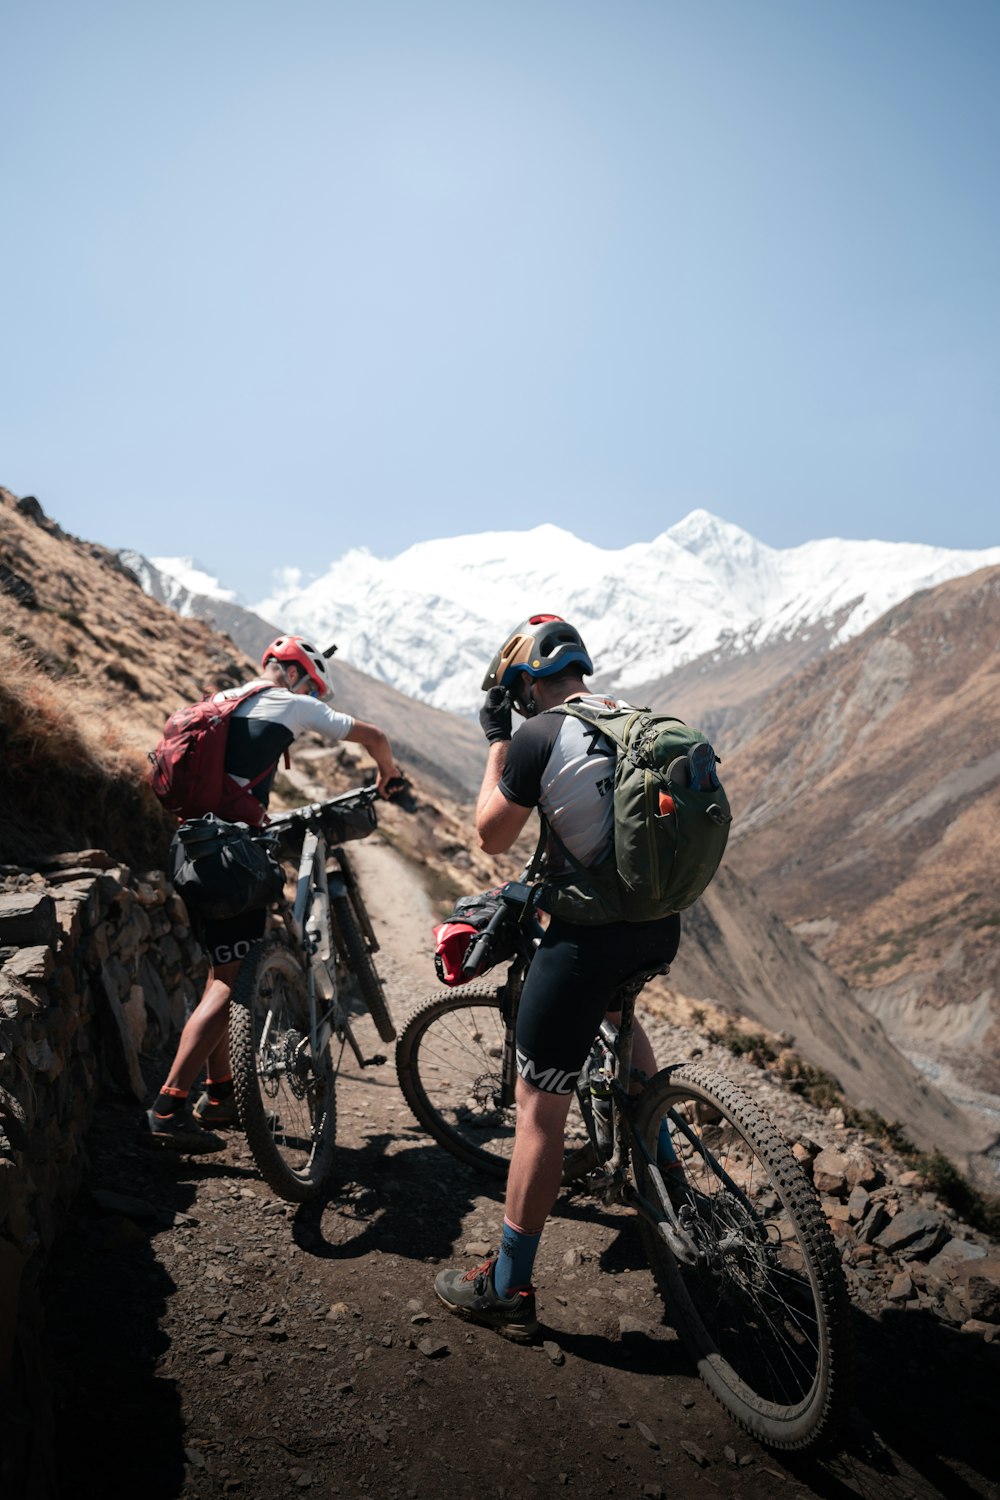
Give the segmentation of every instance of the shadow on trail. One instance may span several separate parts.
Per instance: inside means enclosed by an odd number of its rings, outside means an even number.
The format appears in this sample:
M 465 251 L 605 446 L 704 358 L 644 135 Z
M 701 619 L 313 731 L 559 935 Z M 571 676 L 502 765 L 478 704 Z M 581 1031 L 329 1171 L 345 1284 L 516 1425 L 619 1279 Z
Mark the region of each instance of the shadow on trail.
M 1000 1396 L 1000 1347 L 945 1325 L 928 1312 L 889 1308 L 876 1319 L 854 1308 L 853 1325 L 857 1362 L 856 1399 L 838 1450 L 812 1459 L 761 1449 L 770 1462 L 823 1500 L 930 1500 L 938 1495 L 953 1500 L 979 1500 L 1000 1496 L 1000 1462 L 995 1435 Z M 647 1374 L 696 1376 L 696 1368 L 679 1342 L 637 1338 L 624 1345 L 592 1335 L 576 1336 L 559 1331 L 557 1338 L 566 1353 L 600 1364 Z M 600 1224 L 614 1232 L 597 1257 L 601 1269 L 614 1274 L 646 1267 L 636 1219 L 610 1212 L 592 1198 L 562 1195 L 553 1213 L 565 1220 Z M 662 1324 L 671 1327 L 667 1310 L 662 1310 Z
M 858 1362 L 857 1402 L 842 1453 L 813 1464 L 788 1462 L 788 1468 L 811 1485 L 817 1495 L 834 1500 L 849 1496 L 947 1496 L 951 1500 L 967 1500 L 1000 1493 L 1000 1460 L 995 1436 L 1000 1388 L 1000 1351 L 975 1335 L 961 1334 L 927 1312 L 887 1309 L 879 1320 L 855 1310 L 854 1327 Z
M 389 1132 L 370 1136 L 363 1148 L 337 1147 L 337 1177 L 327 1202 L 301 1205 L 292 1222 L 293 1238 L 300 1249 L 321 1259 L 358 1259 L 373 1250 L 418 1261 L 433 1261 L 452 1258 L 463 1231 L 463 1220 L 484 1191 L 484 1179 L 443 1155 L 437 1146 L 419 1143 L 387 1156 L 387 1147 L 399 1145 L 399 1134 Z M 498 1212 L 502 1212 L 502 1184 L 485 1183 L 485 1191 L 496 1195 Z
M 191 1176 L 233 1175 L 224 1168 L 170 1161 L 165 1171 L 160 1155 L 135 1144 L 136 1114 L 133 1100 L 105 1099 L 87 1140 L 92 1169 L 50 1254 L 43 1282 L 46 1326 L 45 1364 L 53 1415 L 52 1496 L 78 1494 L 85 1475 L 105 1494 L 141 1495 L 146 1500 L 171 1500 L 183 1491 L 185 1461 L 180 1393 L 174 1381 L 157 1373 L 157 1364 L 170 1345 L 160 1325 L 176 1284 L 156 1258 L 155 1235 L 190 1212 L 196 1196 Z

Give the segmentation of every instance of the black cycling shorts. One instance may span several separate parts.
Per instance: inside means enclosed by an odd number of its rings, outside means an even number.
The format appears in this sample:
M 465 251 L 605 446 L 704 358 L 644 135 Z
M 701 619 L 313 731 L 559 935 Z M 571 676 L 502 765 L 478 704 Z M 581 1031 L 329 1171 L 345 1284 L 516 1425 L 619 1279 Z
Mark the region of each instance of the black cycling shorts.
M 242 960 L 249 952 L 251 944 L 264 936 L 267 917 L 266 907 L 224 920 L 204 921 L 197 925 L 197 935 L 208 956 L 212 967 L 219 965 Z
M 551 918 L 527 973 L 516 1020 L 517 1071 L 521 1078 L 545 1092 L 564 1094 L 571 1092 L 616 988 L 639 971 L 671 963 L 676 954 L 680 937 L 680 915 L 674 914 L 650 923 L 621 922 L 591 926 Z

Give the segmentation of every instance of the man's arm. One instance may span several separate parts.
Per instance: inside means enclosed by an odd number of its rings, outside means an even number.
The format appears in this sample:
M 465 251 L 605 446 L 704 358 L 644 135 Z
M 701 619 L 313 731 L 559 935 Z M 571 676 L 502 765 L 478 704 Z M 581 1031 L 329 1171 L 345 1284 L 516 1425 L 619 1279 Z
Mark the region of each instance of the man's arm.
M 509 801 L 500 789 L 499 785 L 506 763 L 510 740 L 504 740 L 491 743 L 483 779 L 477 803 L 476 826 L 479 844 L 483 851 L 492 854 L 502 853 L 511 847 L 523 829 L 533 809 Z
M 395 762 L 388 739 L 382 731 L 376 726 L 361 720 L 355 720 L 353 727 L 344 737 L 348 741 L 359 743 L 367 750 L 376 764 L 378 773 L 376 783 L 378 791 L 384 795 L 386 783 L 402 775 Z

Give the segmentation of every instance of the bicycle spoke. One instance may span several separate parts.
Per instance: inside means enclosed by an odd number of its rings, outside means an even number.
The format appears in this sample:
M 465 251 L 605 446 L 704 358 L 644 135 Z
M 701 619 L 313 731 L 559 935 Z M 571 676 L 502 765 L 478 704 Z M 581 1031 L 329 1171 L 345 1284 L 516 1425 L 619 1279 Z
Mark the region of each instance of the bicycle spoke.
M 274 1189 L 291 1201 L 301 1201 L 319 1191 L 330 1168 L 335 1128 L 334 1079 L 329 1046 L 317 1057 L 312 1050 L 305 976 L 297 958 L 281 945 L 264 945 L 246 961 L 234 991 L 230 1022 L 234 1082 L 241 1121 L 261 1173 Z
M 514 1145 L 516 1105 L 501 1106 L 503 1057 L 506 1025 L 496 991 L 472 986 L 461 993 L 433 998 L 411 1015 L 399 1039 L 396 1058 L 399 1081 L 405 1097 L 418 1121 L 437 1141 L 459 1159 L 494 1176 L 505 1177 Z M 576 1115 L 567 1131 L 567 1148 L 571 1153 L 585 1138 L 583 1121 Z

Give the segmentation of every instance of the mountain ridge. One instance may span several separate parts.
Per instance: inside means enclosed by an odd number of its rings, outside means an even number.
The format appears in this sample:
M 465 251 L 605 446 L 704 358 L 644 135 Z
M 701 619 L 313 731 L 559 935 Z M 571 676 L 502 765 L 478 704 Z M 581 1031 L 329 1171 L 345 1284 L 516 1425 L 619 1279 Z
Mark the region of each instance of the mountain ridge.
M 794 641 L 806 660 L 853 636 L 905 596 L 988 564 L 1000 564 L 1000 548 L 963 551 L 920 544 L 826 539 L 784 549 L 769 547 L 738 526 L 698 509 L 650 541 L 607 550 L 548 523 L 526 531 L 495 531 L 420 542 L 391 558 L 381 559 L 367 549 L 352 549 L 310 582 L 293 568 L 254 612 L 321 639 L 337 639 L 351 664 L 416 698 L 467 715 L 475 711 L 485 662 L 517 622 L 540 610 L 562 614 L 582 630 L 603 684 L 625 696 L 701 658 L 730 659 L 776 643 Z M 191 576 L 192 560 L 158 558 L 160 571 Z
M 791 676 L 746 708 L 732 755 L 726 754 L 726 785 L 737 811 L 728 857 L 785 921 L 848 982 L 922 1071 L 1000 1122 L 1000 1001 L 996 964 L 996 851 L 1000 841 L 1000 568 L 992 566 L 913 595 L 879 618 L 867 630 Z

